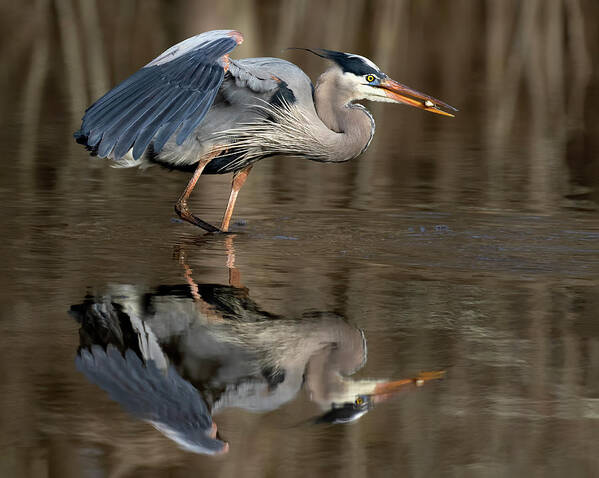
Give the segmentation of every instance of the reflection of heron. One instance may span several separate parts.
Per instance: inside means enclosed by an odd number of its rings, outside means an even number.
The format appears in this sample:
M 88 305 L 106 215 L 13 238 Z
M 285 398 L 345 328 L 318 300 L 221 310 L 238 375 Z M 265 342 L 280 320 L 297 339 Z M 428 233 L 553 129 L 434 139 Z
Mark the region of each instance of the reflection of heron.
M 226 408 L 235 407 L 256 412 L 273 410 L 292 400 L 303 387 L 323 411 L 317 422 L 339 423 L 355 420 L 371 409 L 374 404 L 411 385 L 419 385 L 427 380 L 441 377 L 439 373 L 423 374 L 417 378 L 397 381 L 371 380 L 354 380 L 349 377 L 366 363 L 366 341 L 363 333 L 337 316 L 326 314 L 311 314 L 298 319 L 289 319 L 266 312 L 248 297 L 247 289 L 234 286 L 189 283 L 181 286 L 162 286 L 150 293 L 144 293 L 132 286 L 114 286 L 107 296 L 87 299 L 83 304 L 72 307 L 72 313 L 81 324 L 81 349 L 77 359 L 78 368 L 133 414 L 147 421 L 186 449 L 202 453 L 224 452 L 229 447 L 217 438 L 211 416 Z
M 219 230 L 193 215 L 188 208 L 187 201 L 202 171 L 209 174 L 234 173 L 230 197 L 220 230 L 227 231 L 238 193 L 255 162 L 265 157 L 280 154 L 298 156 L 321 162 L 343 162 L 358 156 L 366 150 L 374 134 L 375 126 L 371 113 L 354 101 L 367 100 L 408 104 L 435 113 L 453 116 L 442 109 L 457 111 L 453 107 L 390 79 L 371 61 L 359 55 L 320 49 L 310 51 L 333 62 L 333 66 L 321 75 L 315 87 L 305 73 L 292 63 L 277 58 L 253 58 L 232 61 L 228 55 L 244 39 L 240 33 L 229 29 L 204 33 L 188 39 L 172 47 L 106 94 L 87 109 L 80 130 L 74 134 L 77 140 L 98 156 L 111 158 L 124 166 L 157 163 L 172 169 L 196 170 L 174 208 L 182 219 L 212 232 Z
M 132 349 L 125 349 L 124 355 L 110 343 L 105 350 L 97 344 L 88 349 L 82 348 L 76 360 L 77 367 L 95 383 L 107 391 L 111 397 L 136 416 L 147 421 L 186 450 L 198 453 L 215 454 L 228 452 L 228 444 L 218 439 L 216 435 L 216 427 L 204 401 L 190 383 L 180 377 L 172 367 L 163 371 L 155 360 L 147 359 L 143 363 Z

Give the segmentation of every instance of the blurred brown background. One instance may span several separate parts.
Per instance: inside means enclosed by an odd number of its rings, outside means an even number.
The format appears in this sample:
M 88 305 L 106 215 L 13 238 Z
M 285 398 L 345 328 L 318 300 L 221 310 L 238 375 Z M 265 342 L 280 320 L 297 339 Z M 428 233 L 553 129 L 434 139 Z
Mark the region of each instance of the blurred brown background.
M 19 2 L 0 2 L 2 70 L 0 74 L 3 135 L 10 145 L 3 162 L 18 161 L 25 182 L 35 175 L 51 182 L 73 167 L 68 158 L 77 147 L 68 139 L 88 104 L 170 45 L 196 33 L 217 28 L 234 28 L 243 32 L 247 41 L 234 52 L 234 56 L 282 56 L 298 63 L 314 78 L 325 66 L 322 60 L 303 53 L 282 51 L 289 46 L 323 47 L 359 53 L 371 58 L 392 77 L 441 98 L 462 109 L 456 120 L 443 122 L 408 112 L 406 108 L 374 107 L 377 119 L 377 145 L 389 144 L 401 150 L 404 160 L 402 166 L 377 158 L 376 175 L 390 175 L 396 180 L 417 180 L 418 173 L 434 175 L 442 191 L 461 190 L 461 171 L 467 169 L 472 178 L 482 182 L 485 201 L 503 201 L 516 190 L 541 203 L 559 196 L 596 197 L 594 191 L 599 180 L 599 75 L 595 63 L 599 55 L 599 6 L 593 0 L 466 0 L 444 1 L 421 0 L 357 1 L 160 1 L 26 0 Z M 447 139 L 442 153 L 417 164 L 411 161 L 422 142 Z M 362 169 L 360 183 L 371 181 L 371 166 L 360 162 L 351 168 Z M 60 160 L 46 161 L 49 148 Z M 423 127 L 423 123 L 434 125 L 432 132 Z M 481 148 L 486 154 L 473 156 Z

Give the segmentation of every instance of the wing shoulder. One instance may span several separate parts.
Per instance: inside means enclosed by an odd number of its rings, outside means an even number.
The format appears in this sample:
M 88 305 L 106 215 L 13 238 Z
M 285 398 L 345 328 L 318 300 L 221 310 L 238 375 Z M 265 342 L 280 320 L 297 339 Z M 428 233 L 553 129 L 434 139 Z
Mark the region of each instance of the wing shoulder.
M 312 83 L 309 77 L 296 65 L 283 59 L 266 57 L 263 58 L 251 58 L 239 60 L 231 60 L 229 70 L 230 74 L 234 77 L 236 86 L 247 88 L 257 93 L 275 92 L 281 87 L 281 80 L 291 90 L 299 102 L 312 101 Z

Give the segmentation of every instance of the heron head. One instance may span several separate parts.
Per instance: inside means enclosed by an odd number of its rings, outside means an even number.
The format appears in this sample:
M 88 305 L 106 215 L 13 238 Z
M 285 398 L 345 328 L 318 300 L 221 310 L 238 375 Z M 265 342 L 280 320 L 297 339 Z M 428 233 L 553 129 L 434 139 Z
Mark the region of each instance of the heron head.
M 428 381 L 442 379 L 445 375 L 445 371 L 435 371 L 431 372 L 423 372 L 414 378 L 390 381 L 382 380 L 359 380 L 343 379 L 337 384 L 342 386 L 338 387 L 322 401 L 322 405 L 329 405 L 328 411 L 316 419 L 316 423 L 343 423 L 355 421 L 368 412 L 377 404 L 383 402 L 396 395 L 401 391 L 414 387 L 419 387 Z
M 453 117 L 454 115 L 446 110 L 457 112 L 457 109 L 433 97 L 415 90 L 390 78 L 375 64 L 369 59 L 359 55 L 323 49 L 305 49 L 319 56 L 333 61 L 339 68 L 341 72 L 340 80 L 344 83 L 343 87 L 350 88 L 353 101 L 364 99 L 374 101 L 384 102 L 401 103 L 438 114 Z

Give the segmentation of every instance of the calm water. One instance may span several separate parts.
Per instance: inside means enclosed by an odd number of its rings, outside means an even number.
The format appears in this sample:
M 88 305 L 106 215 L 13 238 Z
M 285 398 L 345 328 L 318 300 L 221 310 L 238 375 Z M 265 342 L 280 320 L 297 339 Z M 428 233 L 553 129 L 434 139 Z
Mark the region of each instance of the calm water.
M 46 78 L 37 90 L 26 66 L 2 77 L 15 98 L 5 93 L 3 172 L 0 178 L 1 261 L 0 292 L 0 476 L 252 476 L 598 476 L 599 468 L 599 230 L 597 158 L 576 152 L 553 125 L 539 127 L 532 111 L 518 114 L 509 133 L 497 133 L 487 111 L 488 85 L 477 85 L 466 96 L 456 84 L 439 82 L 422 68 L 408 83 L 462 108 L 454 121 L 391 105 L 373 108 L 378 128 L 372 147 L 364 157 L 348 164 L 327 166 L 288 158 L 272 158 L 257 164 L 240 195 L 231 235 L 207 235 L 173 218 L 173 205 L 188 176 L 155 168 L 145 171 L 111 169 L 107 163 L 89 158 L 70 138 L 81 112 L 73 111 L 72 92 L 57 82 L 60 40 L 50 37 Z M 227 199 L 229 177 L 206 177 L 192 197 L 191 206 L 205 220 L 218 223 Z M 161 46 L 138 46 L 127 54 L 105 53 L 112 61 L 137 65 L 186 34 L 164 27 Z M 296 24 L 293 38 L 255 31 L 270 55 L 302 36 Z M 190 27 L 183 16 L 175 23 L 181 31 L 208 29 L 209 20 Z M 212 421 L 218 429 L 215 441 L 205 437 Z M 399 67 L 383 67 L 400 80 Z M 439 37 L 430 48 L 448 49 Z M 323 65 L 310 59 L 312 75 Z M 418 384 L 399 380 L 431 377 Z M 226 454 L 208 455 L 226 444 Z

